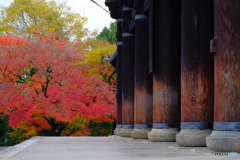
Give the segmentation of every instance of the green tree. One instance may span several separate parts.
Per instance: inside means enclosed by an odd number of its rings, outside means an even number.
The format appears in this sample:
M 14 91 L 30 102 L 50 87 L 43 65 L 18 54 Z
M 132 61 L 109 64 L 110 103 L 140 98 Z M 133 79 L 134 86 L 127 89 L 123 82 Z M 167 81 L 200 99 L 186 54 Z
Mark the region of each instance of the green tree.
M 112 44 L 116 43 L 116 38 L 117 26 L 117 22 L 115 21 L 116 22 L 111 22 L 108 28 L 106 27 L 104 27 L 102 31 L 97 35 L 97 39 L 104 40 L 108 41 L 111 45 Z
M 12 139 L 9 135 L 9 133 L 13 131 L 11 127 L 8 126 L 9 117 L 3 114 L 0 114 L 0 127 L 1 125 L 0 130 L 0 146 L 6 146 L 15 145 L 17 143 L 16 139 Z
M 9 7 L 2 7 L 0 15 L 0 33 L 4 34 L 7 33 L 12 33 L 18 35 L 27 35 L 30 39 L 34 33 L 38 31 L 44 36 L 48 36 L 58 32 L 58 36 L 62 38 L 70 37 L 72 40 L 76 39 L 80 39 L 88 34 L 88 30 L 83 26 L 87 21 L 87 19 L 79 14 L 71 11 L 71 8 L 66 5 L 66 2 L 58 3 L 53 0 L 48 1 L 46 0 L 14 0 Z
M 108 136 L 112 134 L 113 124 L 112 122 L 103 121 L 100 123 L 98 123 L 94 121 L 90 120 L 88 126 L 89 126 L 90 136 Z
M 10 127 L 8 127 L 8 121 L 7 117 L 2 114 L 0 116 L 0 127 L 1 125 L 0 130 L 0 146 L 4 146 L 5 145 L 5 141 L 7 133 L 7 131 L 8 131 Z

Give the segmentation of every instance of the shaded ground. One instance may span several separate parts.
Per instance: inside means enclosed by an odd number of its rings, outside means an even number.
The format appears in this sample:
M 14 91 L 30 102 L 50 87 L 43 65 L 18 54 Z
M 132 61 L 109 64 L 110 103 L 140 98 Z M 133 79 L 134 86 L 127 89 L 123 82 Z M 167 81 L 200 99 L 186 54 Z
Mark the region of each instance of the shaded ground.
M 37 137 L 33 138 L 13 147 L 8 148 L 4 151 L 0 152 L 0 160 L 160 160 L 170 160 L 174 159 L 183 160 L 206 160 L 211 159 L 218 160 L 229 159 L 233 160 L 234 159 L 239 160 L 240 156 L 228 157 L 216 157 L 211 156 L 211 152 L 205 147 L 179 147 L 176 143 L 172 142 L 152 142 L 148 140 L 142 139 L 138 139 L 126 138 L 115 136 L 109 137 Z
M 7 148 L 9 147 L 0 147 L 0 151 L 2 151 L 6 149 Z

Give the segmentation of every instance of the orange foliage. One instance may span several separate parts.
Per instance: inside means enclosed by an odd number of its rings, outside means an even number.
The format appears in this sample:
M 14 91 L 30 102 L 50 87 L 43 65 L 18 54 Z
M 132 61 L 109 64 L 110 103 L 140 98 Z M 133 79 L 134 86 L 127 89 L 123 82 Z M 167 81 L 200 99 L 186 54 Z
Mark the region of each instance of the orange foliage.
M 103 82 L 99 76 L 95 76 L 88 72 L 90 67 L 78 62 L 84 61 L 83 60 L 79 43 L 73 44 L 66 40 L 56 40 L 53 36 L 46 38 L 39 35 L 33 40 L 29 40 L 11 35 L 1 35 L 0 40 L 0 87 L 2 94 L 0 94 L 0 112 L 10 116 L 10 126 L 17 126 L 25 124 L 29 127 L 32 133 L 33 128 L 39 131 L 49 131 L 53 129 L 55 125 L 66 127 L 69 124 L 74 123 L 74 120 L 80 116 L 87 120 L 107 121 L 111 122 L 116 118 L 115 103 L 115 95 L 109 84 Z M 78 131 L 74 135 L 80 135 L 88 132 Z M 58 127 L 54 132 L 60 132 Z

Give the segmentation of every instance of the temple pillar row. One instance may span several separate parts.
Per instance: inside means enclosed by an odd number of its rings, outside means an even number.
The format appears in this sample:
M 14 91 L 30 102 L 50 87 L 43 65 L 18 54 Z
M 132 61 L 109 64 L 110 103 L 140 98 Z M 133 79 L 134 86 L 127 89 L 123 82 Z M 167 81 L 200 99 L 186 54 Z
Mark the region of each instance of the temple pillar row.
M 118 115 L 117 130 L 116 134 L 124 137 L 143 138 L 153 141 L 166 142 L 172 142 L 176 141 L 179 146 L 184 147 L 200 147 L 207 146 L 211 151 L 226 152 L 240 152 L 240 58 L 240 11 L 240 3 L 235 0 L 224 1 L 220 0 L 159 0 L 155 1 L 151 0 L 123 0 L 116 4 L 122 6 L 121 15 L 123 20 L 118 22 L 118 45 L 118 77 L 117 96 L 118 100 L 117 105 Z

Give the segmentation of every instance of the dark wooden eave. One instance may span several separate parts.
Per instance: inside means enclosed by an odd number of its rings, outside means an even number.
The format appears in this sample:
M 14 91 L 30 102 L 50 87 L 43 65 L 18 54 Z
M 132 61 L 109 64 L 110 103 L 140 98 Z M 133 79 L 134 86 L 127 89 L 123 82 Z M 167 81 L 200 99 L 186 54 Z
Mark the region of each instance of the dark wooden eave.
M 105 0 L 105 4 L 108 8 L 110 12 L 110 16 L 114 19 L 118 19 L 122 17 L 122 7 L 121 3 L 122 5 L 122 0 Z
M 149 9 L 150 4 L 150 0 L 145 0 L 144 5 L 144 13 L 146 13 Z
M 122 0 L 124 5 L 127 7 L 131 7 L 133 4 L 134 0 Z
M 108 58 L 104 58 L 104 60 L 110 63 L 112 63 L 110 64 L 116 68 L 117 60 L 117 51 L 115 51 L 113 55 L 112 55 Z

